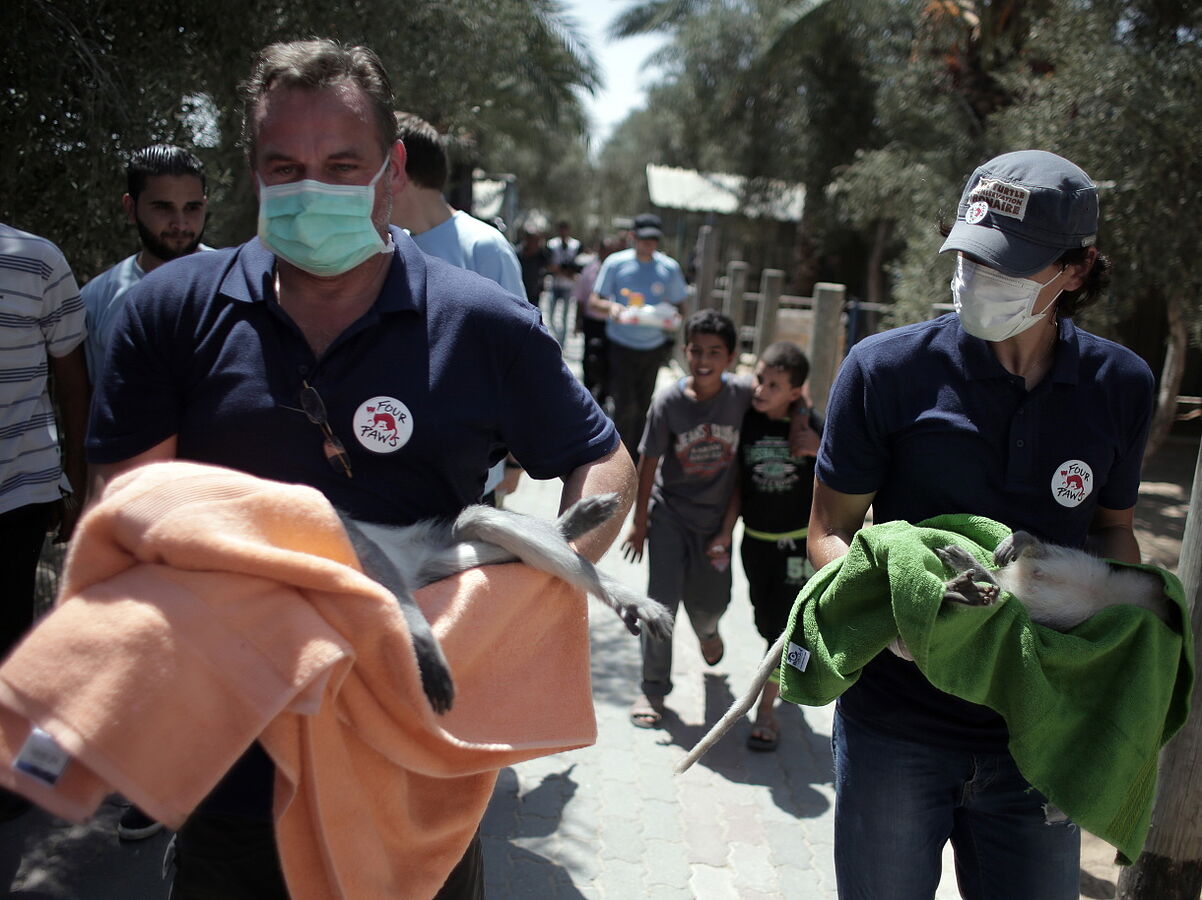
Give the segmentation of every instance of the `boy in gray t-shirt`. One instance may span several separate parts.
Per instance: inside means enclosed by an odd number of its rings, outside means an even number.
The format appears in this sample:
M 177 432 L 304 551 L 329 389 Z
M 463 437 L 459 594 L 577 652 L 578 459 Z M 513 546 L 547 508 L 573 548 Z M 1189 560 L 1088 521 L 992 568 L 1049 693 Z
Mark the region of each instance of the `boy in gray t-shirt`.
M 649 543 L 649 596 L 666 606 L 674 615 L 683 601 L 706 663 L 715 666 L 725 651 L 716 627 L 730 600 L 731 579 L 729 535 L 734 523 L 724 521 L 735 482 L 739 429 L 753 392 L 752 379 L 726 373 L 735 356 L 736 331 L 731 319 L 712 310 L 701 310 L 684 323 L 689 376 L 655 394 L 640 445 L 639 484 L 632 527 L 622 547 L 627 558 L 636 561 L 642 558 L 644 543 Z M 661 723 L 665 697 L 671 690 L 672 643 L 651 638 L 645 632 L 641 639 L 643 670 L 641 692 L 631 709 L 632 723 L 649 729 Z

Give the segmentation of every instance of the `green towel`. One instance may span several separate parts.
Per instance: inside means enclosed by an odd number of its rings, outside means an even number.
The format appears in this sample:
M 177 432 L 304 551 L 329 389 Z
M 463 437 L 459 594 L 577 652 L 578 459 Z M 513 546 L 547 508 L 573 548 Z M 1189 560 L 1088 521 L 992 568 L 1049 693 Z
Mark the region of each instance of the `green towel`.
M 855 683 L 864 665 L 900 634 L 925 677 L 940 690 L 991 708 L 1003 716 L 1009 729 L 1009 749 L 1026 779 L 1081 826 L 1115 846 L 1126 860 L 1136 859 L 1142 848 L 1151 816 L 1160 747 L 1186 722 L 1193 679 L 1193 644 L 1182 587 L 1174 575 L 1152 566 L 1136 566 L 1163 579 L 1166 593 L 1182 612 L 1175 630 L 1143 610 L 1125 605 L 1104 610 L 1065 635 L 1031 622 L 1024 608 L 1009 595 L 989 608 L 942 603 L 943 584 L 952 575 L 931 549 L 958 542 L 992 570 L 992 551 L 1011 530 L 989 519 L 951 514 L 920 523 L 890 522 L 858 531 L 846 555 L 824 567 L 803 587 L 789 619 L 790 642 L 810 654 L 804 672 L 797 668 L 798 651 L 786 645 L 780 672 L 781 698 L 797 704 L 826 705 Z

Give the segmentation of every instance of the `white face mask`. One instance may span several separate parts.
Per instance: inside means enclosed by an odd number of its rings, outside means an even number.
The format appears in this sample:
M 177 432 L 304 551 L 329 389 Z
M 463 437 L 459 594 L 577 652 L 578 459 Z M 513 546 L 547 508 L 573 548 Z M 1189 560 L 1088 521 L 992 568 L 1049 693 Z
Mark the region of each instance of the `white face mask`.
M 1047 313 L 1063 289 L 1048 302 L 1042 312 L 1035 314 L 1034 309 L 1039 293 L 1046 285 L 1030 279 L 1009 276 L 973 262 L 960 255 L 957 259 L 956 271 L 951 282 L 951 288 L 955 309 L 966 333 L 987 341 L 998 342 L 1018 335 L 1046 319 Z

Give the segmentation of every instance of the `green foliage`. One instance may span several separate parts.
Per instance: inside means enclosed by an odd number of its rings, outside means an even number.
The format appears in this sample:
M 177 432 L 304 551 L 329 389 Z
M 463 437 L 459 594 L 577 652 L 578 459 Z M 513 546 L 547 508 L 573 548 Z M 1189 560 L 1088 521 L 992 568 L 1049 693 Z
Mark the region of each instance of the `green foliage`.
M 1099 247 L 1115 260 L 1111 292 L 1105 306 L 1087 309 L 1082 316 L 1094 326 L 1106 329 L 1130 314 L 1134 305 L 1159 307 L 1152 299 L 1173 295 L 1182 298 L 1195 343 L 1202 335 L 1202 261 L 1198 253 L 1202 229 L 1197 211 L 1202 203 L 1202 133 L 1198 105 L 1202 92 L 1202 44 L 1198 13 L 1176 5 L 1099 2 L 1088 7 L 1065 3 L 1033 35 L 1033 45 L 1058 51 L 1054 73 L 1019 83 L 1027 102 L 1000 115 L 994 126 L 999 137 L 1012 146 L 1042 146 L 1071 158 L 1101 184 Z
M 893 322 L 926 318 L 933 303 L 946 299 L 951 262 L 938 256 L 937 220 L 951 219 L 965 178 L 981 161 L 1008 150 L 1034 146 L 1066 155 L 1103 183 L 1101 245 L 1116 262 L 1110 302 L 1081 316 L 1092 327 L 1107 328 L 1147 300 L 1172 295 L 1185 301 L 1194 336 L 1202 335 L 1199 203 L 1202 198 L 1202 122 L 1196 108 L 1202 93 L 1202 5 L 1159 0 L 775 0 L 647 0 L 628 8 L 613 30 L 620 35 L 656 31 L 671 34 L 661 84 L 650 94 L 648 106 L 614 134 L 605 184 L 634 184 L 647 161 L 801 181 L 807 185 L 807 216 L 799 235 L 799 250 L 820 271 L 828 254 L 843 259 L 829 276 L 856 286 L 860 274 L 849 267 L 848 236 L 883 255 L 896 303 Z
M 146 5 L 125 0 L 94 0 L 82 8 L 69 0 L 8 0 L 0 51 L 0 112 L 8 137 L 0 148 L 0 219 L 58 241 L 79 275 L 86 279 L 136 249 L 136 237 L 119 216 L 127 154 L 154 141 L 195 144 L 197 118 L 189 113 L 198 104 L 212 110 L 212 146 L 196 146 L 209 172 L 211 213 L 208 241 L 220 245 L 243 240 L 254 232 L 254 199 L 238 139 L 241 117 L 237 83 L 247 76 L 254 53 L 269 42 L 321 35 L 369 46 L 379 54 L 392 78 L 399 107 L 418 113 L 473 148 L 475 164 L 492 172 L 512 169 L 501 155 L 516 146 L 546 150 L 546 160 L 523 165 L 532 173 L 563 159 L 563 146 L 581 141 L 585 126 L 579 96 L 597 86 L 597 69 L 558 0 L 351 0 L 333 5 L 313 0 L 290 4 L 251 0 L 207 0 L 203 3 Z

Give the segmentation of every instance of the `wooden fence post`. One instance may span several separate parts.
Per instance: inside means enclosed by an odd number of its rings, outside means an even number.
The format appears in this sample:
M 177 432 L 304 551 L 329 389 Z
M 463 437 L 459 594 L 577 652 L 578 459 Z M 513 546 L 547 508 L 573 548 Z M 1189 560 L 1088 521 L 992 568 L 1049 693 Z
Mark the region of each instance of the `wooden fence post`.
M 717 235 L 712 226 L 704 225 L 700 228 L 698 240 L 698 257 L 696 267 L 696 309 L 710 308 L 712 304 L 712 294 L 717 271 Z
M 825 413 L 830 389 L 841 361 L 839 351 L 841 344 L 842 316 L 846 289 L 843 284 L 818 282 L 814 288 L 813 307 L 814 313 L 810 359 L 811 367 L 809 381 L 811 396 L 814 406 L 820 413 Z
M 749 265 L 745 261 L 737 260 L 732 260 L 728 263 L 727 272 L 727 286 L 721 312 L 730 318 L 734 323 L 737 331 L 742 329 L 745 317 L 743 306 L 749 270 Z
M 778 312 L 784 281 L 784 271 L 776 269 L 764 269 L 761 274 L 760 291 L 760 301 L 757 307 L 756 320 L 756 333 L 753 351 L 757 359 L 765 348 L 775 340 Z

